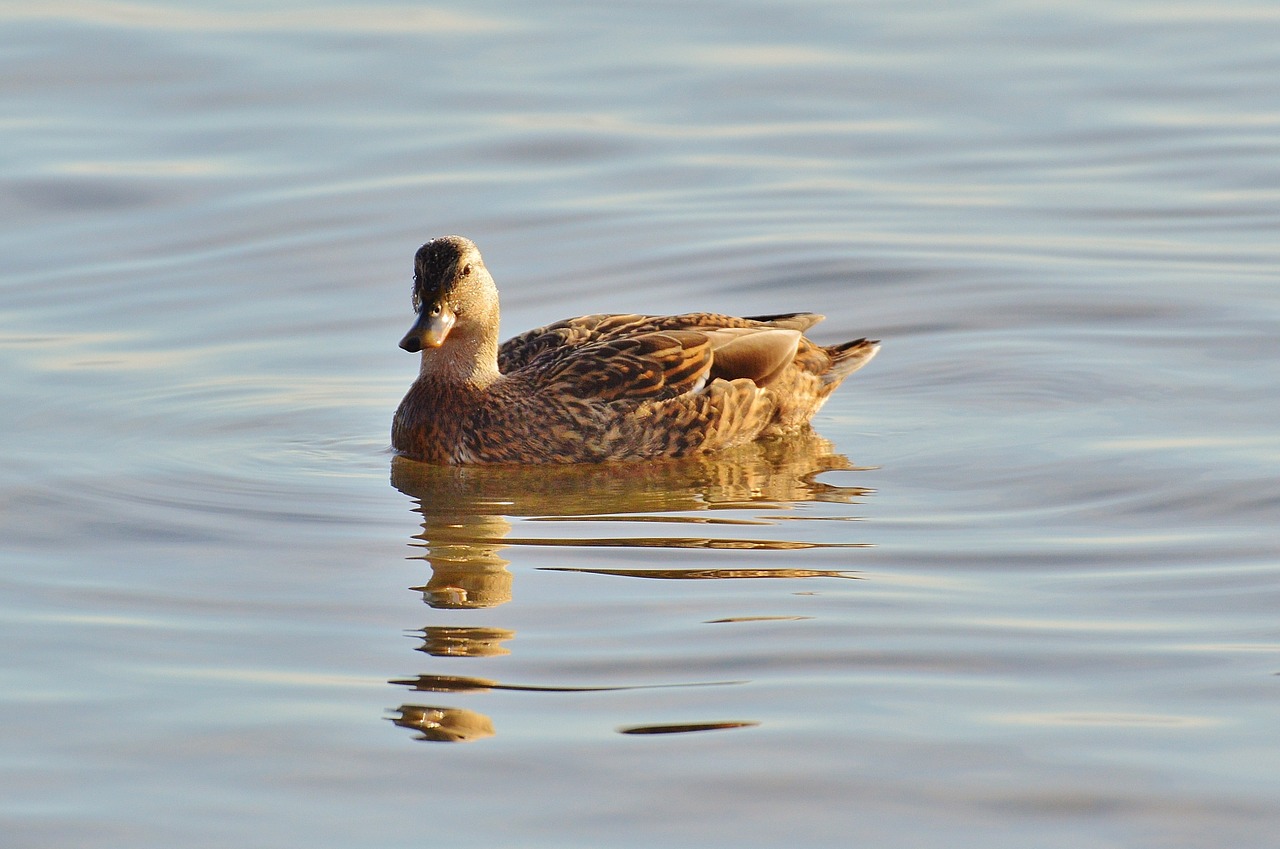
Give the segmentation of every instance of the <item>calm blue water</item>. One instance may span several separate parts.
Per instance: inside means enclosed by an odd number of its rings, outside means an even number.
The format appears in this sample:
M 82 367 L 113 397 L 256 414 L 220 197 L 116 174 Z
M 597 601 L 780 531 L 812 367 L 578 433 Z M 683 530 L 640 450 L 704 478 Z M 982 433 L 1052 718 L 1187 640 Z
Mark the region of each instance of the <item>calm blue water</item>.
M 0 621 L 7 650 L 0 671 L 0 832 L 19 847 L 693 847 L 1280 847 L 1280 530 L 1280 95 L 1280 11 L 1271 3 L 700 3 L 257 4 L 66 2 L 0 3 L 0 275 Z M 456 231 L 477 240 L 502 290 L 505 334 L 586 312 L 823 311 L 820 342 L 877 336 L 884 350 L 823 408 L 813 440 L 673 467 L 524 473 L 438 472 L 391 460 L 389 419 L 418 365 L 395 345 L 410 322 L 411 254 L 424 239 Z

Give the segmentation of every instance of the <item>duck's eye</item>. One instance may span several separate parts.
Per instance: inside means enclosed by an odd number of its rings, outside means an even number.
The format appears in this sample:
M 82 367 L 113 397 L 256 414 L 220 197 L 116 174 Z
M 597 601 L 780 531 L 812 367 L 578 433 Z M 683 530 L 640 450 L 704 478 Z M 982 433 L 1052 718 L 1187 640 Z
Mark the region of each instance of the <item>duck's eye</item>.
M 440 315 L 442 311 L 442 307 L 439 303 L 435 303 L 429 308 L 428 313 L 430 317 L 435 317 Z
M 461 276 L 468 276 L 471 274 L 472 268 L 471 264 L 468 263 L 463 266 L 461 270 Z

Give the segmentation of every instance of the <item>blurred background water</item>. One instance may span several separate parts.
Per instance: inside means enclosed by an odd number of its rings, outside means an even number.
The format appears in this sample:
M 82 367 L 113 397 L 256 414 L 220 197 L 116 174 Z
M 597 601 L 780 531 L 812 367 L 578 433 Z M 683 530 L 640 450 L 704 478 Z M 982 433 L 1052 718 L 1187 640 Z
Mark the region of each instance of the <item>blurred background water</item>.
M 18 847 L 519 846 L 1239 847 L 1280 845 L 1280 531 L 1280 247 L 1280 8 L 1265 2 L 730 2 L 342 3 L 0 1 L 1 210 L 0 613 L 6 647 L 0 696 L 0 830 Z M 424 239 L 453 231 L 477 240 L 503 292 L 504 334 L 583 312 L 824 311 L 816 339 L 882 338 L 882 354 L 842 388 L 814 422 L 821 436 L 670 467 L 498 473 L 426 470 L 390 457 L 389 418 L 418 364 L 395 346 L 408 324 L 411 254 Z

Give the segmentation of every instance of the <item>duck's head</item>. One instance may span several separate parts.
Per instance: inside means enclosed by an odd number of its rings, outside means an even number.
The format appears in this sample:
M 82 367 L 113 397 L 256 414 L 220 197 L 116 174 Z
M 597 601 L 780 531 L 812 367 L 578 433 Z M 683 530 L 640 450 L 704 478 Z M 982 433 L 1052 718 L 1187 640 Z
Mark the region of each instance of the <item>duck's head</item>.
M 444 236 L 430 241 L 420 247 L 415 256 L 413 304 L 418 316 L 414 325 L 400 342 L 400 347 L 412 353 L 428 348 L 440 348 L 450 335 L 468 337 L 496 334 L 498 319 L 497 290 L 492 278 L 485 267 L 479 249 L 469 240 L 460 236 Z

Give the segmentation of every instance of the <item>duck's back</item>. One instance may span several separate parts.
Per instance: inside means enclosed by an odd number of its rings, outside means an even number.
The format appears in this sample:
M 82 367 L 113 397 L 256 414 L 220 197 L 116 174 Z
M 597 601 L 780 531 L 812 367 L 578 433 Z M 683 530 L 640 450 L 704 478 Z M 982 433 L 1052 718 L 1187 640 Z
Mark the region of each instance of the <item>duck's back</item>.
M 807 340 L 802 332 L 822 319 L 821 315 L 802 313 L 744 318 L 698 312 L 679 316 L 594 315 L 571 319 L 526 332 L 504 343 L 499 350 L 499 367 L 507 379 L 496 389 L 502 406 L 537 429 L 537 434 L 508 434 L 507 442 L 524 442 L 529 450 L 544 453 L 529 442 L 546 446 L 547 459 L 572 462 L 667 457 L 721 449 L 804 427 L 841 380 L 872 357 L 877 347 L 865 340 L 827 348 Z M 491 445 L 488 450 L 506 455 L 515 450 Z
M 527 331 L 504 342 L 499 349 L 499 367 L 503 373 L 510 373 L 526 366 L 540 356 L 554 351 L 558 356 L 598 341 L 652 332 L 682 330 L 707 331 L 722 328 L 750 328 L 773 327 L 803 332 L 822 320 L 823 316 L 811 313 L 792 313 L 748 318 L 709 313 L 691 313 L 671 316 L 652 316 L 636 314 L 597 314 L 568 319 Z

